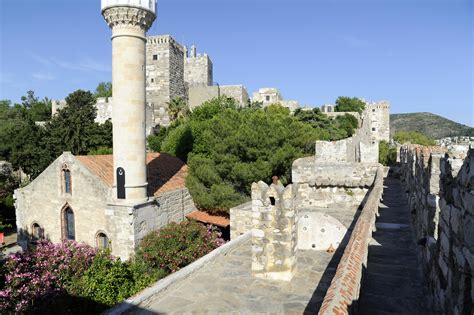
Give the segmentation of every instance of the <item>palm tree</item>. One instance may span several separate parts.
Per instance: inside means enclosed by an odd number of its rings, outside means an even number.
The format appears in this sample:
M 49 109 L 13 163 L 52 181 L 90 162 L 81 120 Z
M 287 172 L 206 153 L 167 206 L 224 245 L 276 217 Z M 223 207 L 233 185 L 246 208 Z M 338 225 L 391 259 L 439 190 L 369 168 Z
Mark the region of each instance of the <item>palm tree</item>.
M 167 102 L 168 108 L 168 114 L 170 118 L 171 122 L 177 119 L 186 117 L 190 114 L 190 110 L 188 105 L 184 99 L 178 96 Z

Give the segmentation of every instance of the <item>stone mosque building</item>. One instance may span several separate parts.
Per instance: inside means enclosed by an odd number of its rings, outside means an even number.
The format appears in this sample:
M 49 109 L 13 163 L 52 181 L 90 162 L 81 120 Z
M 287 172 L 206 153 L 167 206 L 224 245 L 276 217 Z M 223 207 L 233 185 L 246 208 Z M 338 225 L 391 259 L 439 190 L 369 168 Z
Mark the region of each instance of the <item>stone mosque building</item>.
M 45 238 L 54 242 L 73 240 L 101 247 L 110 247 L 113 255 L 126 259 L 132 255 L 139 241 L 149 232 L 160 228 L 171 222 L 181 222 L 187 214 L 196 209 L 185 185 L 187 166 L 178 159 L 164 153 L 146 153 L 145 123 L 146 85 L 144 66 L 147 39 L 145 34 L 155 20 L 156 0 L 102 0 L 102 14 L 112 31 L 112 68 L 114 104 L 113 109 L 113 155 L 85 156 L 75 156 L 66 151 L 30 184 L 15 191 L 18 242 L 24 249 L 33 238 Z M 171 81 L 172 88 L 155 97 L 166 97 L 173 93 L 175 84 Z

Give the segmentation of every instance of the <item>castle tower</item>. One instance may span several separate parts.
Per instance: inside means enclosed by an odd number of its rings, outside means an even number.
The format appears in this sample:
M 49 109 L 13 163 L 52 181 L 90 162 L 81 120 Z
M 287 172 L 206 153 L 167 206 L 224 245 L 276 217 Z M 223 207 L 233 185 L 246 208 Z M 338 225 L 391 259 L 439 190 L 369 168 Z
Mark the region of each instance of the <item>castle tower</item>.
M 114 182 L 116 189 L 116 198 L 137 201 L 143 201 L 147 199 L 145 116 L 146 95 L 145 90 L 145 46 L 146 40 L 145 33 L 151 26 L 156 16 L 156 0 L 102 0 L 101 7 L 103 16 L 112 31 L 112 73 L 113 95 L 114 102 L 112 118 L 113 124 L 113 142 Z
M 205 52 L 203 55 L 197 54 L 196 46 L 193 45 L 191 48 L 191 52 L 189 57 L 185 58 L 184 71 L 184 80 L 189 87 L 194 86 L 213 86 L 213 65 L 211 60 Z
M 185 49 L 171 35 L 159 35 L 157 36 L 148 36 L 146 46 L 146 72 L 147 82 L 146 86 L 147 102 L 153 104 L 154 112 L 154 125 L 168 126 L 170 122 L 168 111 L 168 102 L 177 97 L 187 99 L 187 93 L 184 78 L 184 71 Z

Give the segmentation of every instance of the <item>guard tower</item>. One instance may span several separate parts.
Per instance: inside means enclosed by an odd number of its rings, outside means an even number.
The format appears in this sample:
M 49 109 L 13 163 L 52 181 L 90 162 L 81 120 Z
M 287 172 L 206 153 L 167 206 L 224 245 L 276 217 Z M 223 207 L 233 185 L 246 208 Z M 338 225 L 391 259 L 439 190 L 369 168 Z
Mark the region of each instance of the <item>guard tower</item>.
M 145 33 L 151 26 L 156 17 L 156 0 L 102 0 L 101 5 L 102 15 L 112 31 L 112 78 L 114 103 L 112 116 L 113 126 L 113 141 L 114 185 L 116 193 L 113 199 L 126 200 L 134 203 L 147 200 L 146 147 L 145 124 L 145 106 L 146 102 L 145 83 L 145 48 L 146 40 Z

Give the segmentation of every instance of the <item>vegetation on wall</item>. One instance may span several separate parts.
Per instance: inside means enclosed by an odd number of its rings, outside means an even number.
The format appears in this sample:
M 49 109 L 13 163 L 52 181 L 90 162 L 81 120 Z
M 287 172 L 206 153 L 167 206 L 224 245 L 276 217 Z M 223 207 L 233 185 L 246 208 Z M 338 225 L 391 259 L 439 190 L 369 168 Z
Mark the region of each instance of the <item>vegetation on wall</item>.
M 41 239 L 36 246 L 24 252 L 15 254 L 9 257 L 0 268 L 0 314 L 98 314 L 136 293 L 154 282 L 194 261 L 224 243 L 219 234 L 213 229 L 194 222 L 184 222 L 180 224 L 171 224 L 160 231 L 151 233 L 141 243 L 135 259 L 124 262 L 110 255 L 109 250 L 98 250 L 86 244 L 67 241 L 57 244 Z
M 413 131 L 399 131 L 394 134 L 393 139 L 397 142 L 401 144 L 409 143 L 414 144 L 425 145 L 429 146 L 432 145 L 436 145 L 436 141 L 419 132 Z
M 336 104 L 335 109 L 336 112 L 355 112 L 362 113 L 365 108 L 365 102 L 360 99 L 355 97 L 351 98 L 352 97 L 339 96 L 341 97 L 338 97 L 335 103 Z
M 249 196 L 251 183 L 260 180 L 269 181 L 273 175 L 279 176 L 284 184 L 291 182 L 291 166 L 294 160 L 300 157 L 314 153 L 314 141 L 319 140 L 336 140 L 351 136 L 357 126 L 357 119 L 349 114 L 333 119 L 329 118 L 317 109 L 310 111 L 297 110 L 293 116 L 285 107 L 274 105 L 261 109 L 256 106 L 238 109 L 236 101 L 232 98 L 222 97 L 206 102 L 188 115 L 178 119 L 167 128 L 161 129 L 157 135 L 148 137 L 148 145 L 150 149 L 169 153 L 178 157 L 189 164 L 189 173 L 186 184 L 199 208 L 214 213 L 224 211 L 246 200 Z
M 397 156 L 397 149 L 395 145 L 391 145 L 386 141 L 383 140 L 379 142 L 379 163 L 383 164 L 384 166 L 388 166 L 395 165 Z

